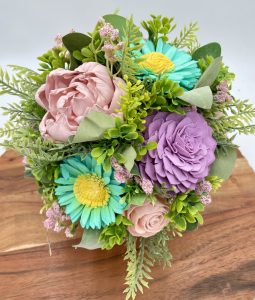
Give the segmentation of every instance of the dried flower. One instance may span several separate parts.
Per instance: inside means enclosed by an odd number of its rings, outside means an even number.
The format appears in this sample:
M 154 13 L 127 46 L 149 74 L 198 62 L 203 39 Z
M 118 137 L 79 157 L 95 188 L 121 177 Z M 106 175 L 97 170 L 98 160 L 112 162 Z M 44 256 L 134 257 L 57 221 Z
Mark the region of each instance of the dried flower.
M 65 230 L 65 234 L 67 238 L 71 238 L 75 235 L 71 232 L 71 230 L 68 226 Z
M 201 197 L 200 200 L 204 205 L 206 205 L 210 204 L 212 200 L 210 195 L 205 195 Z
M 49 230 L 50 229 L 54 230 L 55 232 L 59 232 L 65 228 L 64 223 L 66 221 L 70 220 L 68 216 L 61 210 L 59 205 L 57 204 L 59 203 L 54 202 L 52 206 L 46 211 L 46 215 L 47 219 L 43 222 L 45 228 Z
M 111 163 L 114 170 L 115 170 L 115 174 L 114 175 L 116 180 L 120 182 L 121 183 L 126 183 L 130 178 L 131 180 L 132 176 L 129 171 L 125 168 L 118 164 L 117 160 L 113 157 L 111 159 Z
M 114 28 L 110 23 L 103 23 L 103 25 L 99 30 L 100 37 L 106 39 L 113 41 L 117 40 L 119 36 L 119 30 Z
M 212 188 L 212 186 L 210 182 L 208 181 L 202 181 L 197 184 L 199 185 L 197 185 L 195 190 L 198 195 L 200 195 L 204 193 L 208 194 L 209 193 L 211 192 Z
M 233 98 L 232 97 L 230 94 L 228 86 L 227 81 L 223 81 L 215 88 L 217 88 L 217 92 L 214 96 L 214 100 L 219 103 L 223 103 L 227 101 L 230 102 L 231 102 Z

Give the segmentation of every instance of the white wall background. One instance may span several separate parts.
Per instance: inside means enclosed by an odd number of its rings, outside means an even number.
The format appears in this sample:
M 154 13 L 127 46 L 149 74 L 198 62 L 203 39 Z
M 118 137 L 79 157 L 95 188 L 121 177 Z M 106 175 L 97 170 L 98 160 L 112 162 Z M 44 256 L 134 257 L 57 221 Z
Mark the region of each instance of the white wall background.
M 225 64 L 231 65 L 231 70 L 238 74 L 234 87 L 234 94 L 243 99 L 250 98 L 255 104 L 255 90 L 254 86 L 255 76 L 255 37 L 254 33 L 255 23 L 254 13 L 255 9 L 255 1 L 251 0 L 234 1 L 210 0 L 184 0 L 180 1 L 164 0 L 148 1 L 142 0 L 110 0 L 106 1 L 100 0 L 15 0 L 0 0 L 0 64 L 3 68 L 8 64 L 14 64 L 23 65 L 35 69 L 37 65 L 36 57 L 52 46 L 54 38 L 57 33 L 67 34 L 72 28 L 81 32 L 90 31 L 100 16 L 119 9 L 122 15 L 127 16 L 133 14 L 137 25 L 141 19 L 147 19 L 150 13 L 174 16 L 179 28 L 191 21 L 198 21 L 200 26 L 199 37 L 202 45 L 216 40 L 222 45 Z M 236 140 L 241 146 L 241 150 L 248 159 L 251 165 L 255 168 L 255 136 L 241 136 Z M 7 97 L 0 97 L 0 106 L 14 100 Z M 0 127 L 7 118 L 0 115 Z

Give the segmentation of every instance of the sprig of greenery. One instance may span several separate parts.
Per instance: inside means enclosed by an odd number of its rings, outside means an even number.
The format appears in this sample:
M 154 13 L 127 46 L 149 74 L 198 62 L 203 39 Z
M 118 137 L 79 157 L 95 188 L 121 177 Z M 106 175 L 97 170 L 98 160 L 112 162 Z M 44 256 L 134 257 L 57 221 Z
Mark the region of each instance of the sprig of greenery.
M 139 33 L 140 32 L 140 28 L 134 24 L 132 15 L 127 21 L 126 27 L 125 27 L 124 31 L 124 35 L 122 39 L 122 41 L 124 44 L 123 50 L 119 56 L 120 61 L 119 64 L 119 68 L 117 68 L 117 73 L 116 71 L 115 76 L 125 75 L 126 76 L 133 82 L 137 81 L 136 75 L 139 69 L 139 67 L 134 60 L 133 57 L 132 53 L 141 49 L 143 45 L 140 42 L 140 41 L 142 37 Z
M 138 239 L 129 234 L 127 241 L 127 247 L 126 254 L 124 260 L 127 260 L 127 272 L 125 284 L 128 286 L 124 291 L 126 294 L 126 300 L 131 298 L 134 300 L 136 296 L 138 290 L 143 294 L 143 286 L 148 288 L 148 284 L 147 280 L 151 280 L 153 278 L 148 274 L 151 273 L 151 267 L 153 266 L 153 262 L 149 258 L 145 257 L 145 239 Z M 139 244 L 139 248 L 137 251 L 137 240 Z
M 160 263 L 163 267 L 171 265 L 170 261 L 172 257 L 169 251 L 167 243 L 170 238 L 169 237 L 168 229 L 166 228 L 154 236 L 147 238 L 136 238 L 129 234 L 127 240 L 127 249 L 126 254 L 124 259 L 127 260 L 127 275 L 125 284 L 129 286 L 123 291 L 126 293 L 126 300 L 131 298 L 134 300 L 139 289 L 142 294 L 144 287 L 148 288 L 148 280 L 151 280 L 152 278 L 150 274 L 151 270 L 155 263 Z M 136 248 L 138 243 L 138 249 Z
M 176 47 L 179 48 L 186 48 L 191 51 L 189 52 L 194 52 L 195 49 L 199 47 L 199 44 L 197 38 L 196 33 L 199 29 L 197 22 L 191 22 L 188 26 L 184 26 L 183 30 L 180 31 L 179 37 L 176 37 L 173 42 L 172 44 Z
M 69 69 L 70 59 L 67 54 L 67 50 L 63 47 L 56 47 L 49 50 L 45 53 L 38 57 L 39 62 L 40 61 L 39 65 L 39 69 L 38 69 L 41 73 L 37 76 L 34 78 L 39 82 L 41 82 L 41 85 L 45 80 L 47 75 L 52 71 L 56 69 L 61 68 Z
M 235 79 L 235 75 L 234 73 L 229 71 L 229 67 L 222 63 L 221 68 L 217 77 L 214 83 L 211 87 L 214 93 L 215 92 L 217 91 L 216 88 L 219 83 L 223 81 L 225 81 L 227 82 L 230 89 L 231 89 L 233 80 Z M 198 64 L 198 65 L 201 70 L 203 74 L 205 71 L 214 60 L 215 59 L 211 56 L 206 56 L 206 58 L 203 58 L 199 59 Z
M 116 222 L 112 224 L 109 225 L 103 229 L 99 237 L 99 241 L 102 242 L 102 249 L 106 249 L 108 250 L 112 249 L 115 245 L 122 245 L 126 240 L 128 234 L 127 227 L 127 226 L 132 225 L 132 222 L 131 222 L 125 217 L 119 214 L 116 218 Z
M 211 110 L 201 110 L 209 125 L 213 130 L 213 135 L 219 145 L 223 147 L 226 146 L 234 146 L 233 141 L 237 134 L 255 134 L 255 110 L 254 105 L 250 104 L 248 100 L 244 100 L 244 101 L 233 98 L 232 102 L 218 103 L 214 102 Z
M 201 214 L 201 213 L 204 209 L 204 205 L 200 202 L 200 197 L 193 191 L 188 191 L 187 193 L 181 194 L 176 195 L 176 197 L 170 208 L 170 212 L 167 215 L 167 216 L 172 224 L 180 231 L 184 231 L 188 229 L 189 229 L 190 225 L 195 224 L 202 224 L 203 222 L 203 218 Z
M 151 15 L 151 20 L 141 22 L 142 27 L 148 32 L 149 38 L 154 44 L 155 45 L 157 45 L 158 40 L 162 38 L 163 42 L 167 42 L 168 40 L 168 35 L 176 28 L 176 24 L 173 24 L 174 18 L 162 17 L 161 15 L 155 16 L 156 15 Z
M 169 250 L 168 242 L 170 239 L 169 232 L 171 229 L 171 227 L 167 227 L 154 236 L 146 239 L 145 247 L 147 255 L 153 262 L 154 263 L 158 263 L 163 266 L 163 268 L 171 266 L 171 262 L 172 256 Z
M 6 94 L 18 97 L 21 99 L 31 99 L 35 93 L 35 92 L 38 88 L 38 86 L 34 80 L 29 77 L 27 77 L 27 69 L 24 68 L 24 72 L 21 72 L 21 71 L 20 67 L 16 66 L 11 66 L 14 71 L 16 70 L 16 73 L 11 76 L 8 72 L 9 71 L 4 71 L 1 67 L 0 70 L 0 95 Z

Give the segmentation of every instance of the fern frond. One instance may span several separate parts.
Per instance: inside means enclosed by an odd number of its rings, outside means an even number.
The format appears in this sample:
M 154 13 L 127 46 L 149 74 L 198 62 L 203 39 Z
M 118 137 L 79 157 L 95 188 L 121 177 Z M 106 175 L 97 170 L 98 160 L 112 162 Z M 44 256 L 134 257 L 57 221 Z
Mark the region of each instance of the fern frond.
M 197 38 L 196 33 L 199 29 L 197 22 L 193 23 L 192 21 L 189 25 L 190 26 L 184 26 L 183 30 L 181 30 L 178 38 L 175 38 L 172 44 L 176 47 L 179 48 L 186 48 L 190 50 L 194 51 L 194 47 L 198 47 L 198 42 Z
M 120 75 L 118 74 L 127 75 L 129 79 L 133 81 L 133 82 L 137 80 L 135 76 L 137 73 L 139 69 L 138 65 L 135 62 L 133 58 L 132 52 L 136 50 L 140 50 L 141 49 L 143 45 L 140 43 L 141 37 L 138 33 L 139 33 L 139 27 L 135 26 L 133 21 L 133 17 L 131 17 L 127 22 L 126 27 L 124 31 L 124 35 L 123 39 L 124 45 L 124 49 L 122 53 L 121 61 L 119 69 L 115 75 Z

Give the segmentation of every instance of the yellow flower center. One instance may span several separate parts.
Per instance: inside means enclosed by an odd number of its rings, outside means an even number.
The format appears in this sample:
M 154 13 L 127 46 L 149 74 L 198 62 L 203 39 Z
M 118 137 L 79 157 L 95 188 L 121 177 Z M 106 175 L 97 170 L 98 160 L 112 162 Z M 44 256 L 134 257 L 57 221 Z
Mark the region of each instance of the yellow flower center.
M 102 179 L 95 175 L 82 175 L 78 176 L 74 184 L 74 194 L 78 202 L 89 207 L 95 208 L 98 207 L 103 207 L 107 204 L 109 197 L 109 192 L 107 188 L 106 188 Z
M 145 54 L 139 58 L 141 58 L 141 61 L 138 63 L 142 68 L 147 69 L 154 72 L 154 73 L 159 74 L 165 72 L 170 71 L 174 68 L 174 64 L 168 57 L 163 54 L 159 52 L 150 52 L 152 53 Z

